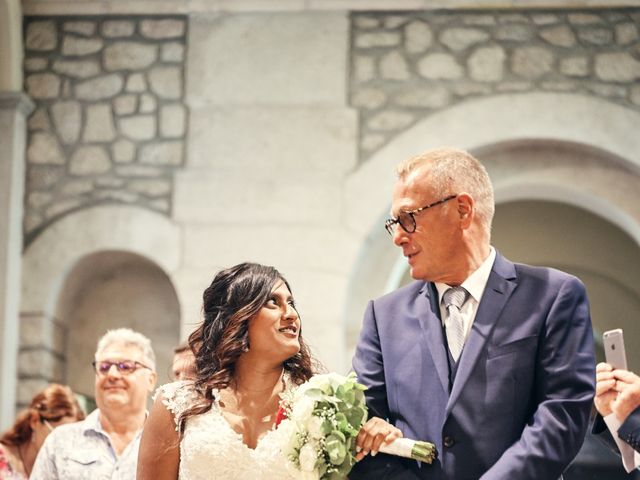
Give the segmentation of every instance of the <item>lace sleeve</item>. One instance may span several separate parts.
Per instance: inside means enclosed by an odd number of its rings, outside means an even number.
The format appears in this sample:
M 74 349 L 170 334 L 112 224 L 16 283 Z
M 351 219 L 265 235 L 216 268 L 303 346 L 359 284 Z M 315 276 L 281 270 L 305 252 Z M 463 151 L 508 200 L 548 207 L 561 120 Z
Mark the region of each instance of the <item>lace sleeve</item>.
M 173 415 L 175 425 L 178 430 L 178 420 L 180 416 L 186 409 L 192 405 L 197 398 L 197 394 L 191 381 L 179 381 L 167 384 L 158 387 L 154 396 L 154 399 L 160 395 L 162 402 Z

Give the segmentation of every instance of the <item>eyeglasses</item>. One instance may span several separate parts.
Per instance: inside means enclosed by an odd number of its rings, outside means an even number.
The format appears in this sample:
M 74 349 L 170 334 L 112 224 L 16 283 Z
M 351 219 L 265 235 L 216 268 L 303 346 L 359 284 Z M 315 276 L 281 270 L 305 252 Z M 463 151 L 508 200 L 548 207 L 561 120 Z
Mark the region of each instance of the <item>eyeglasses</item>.
M 92 366 L 97 374 L 106 375 L 110 371 L 111 367 L 115 365 L 119 373 L 126 375 L 134 373 L 137 369 L 142 368 L 151 370 L 151 368 L 139 362 L 130 360 L 114 361 L 104 360 L 106 361 L 95 362 L 97 361 L 92 362 Z
M 393 236 L 397 224 L 401 226 L 405 232 L 410 233 L 415 232 L 417 226 L 416 224 L 415 215 L 424 210 L 437 206 L 457 197 L 457 194 L 454 194 L 432 203 L 417 209 L 405 212 L 401 211 L 396 218 L 391 218 L 386 220 L 384 226 L 388 233 Z

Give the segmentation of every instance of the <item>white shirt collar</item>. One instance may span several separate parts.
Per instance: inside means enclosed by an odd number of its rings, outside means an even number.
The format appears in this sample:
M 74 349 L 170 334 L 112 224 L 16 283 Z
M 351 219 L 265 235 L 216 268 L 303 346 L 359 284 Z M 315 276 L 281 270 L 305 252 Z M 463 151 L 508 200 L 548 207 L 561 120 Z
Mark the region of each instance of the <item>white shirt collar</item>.
M 476 303 L 480 302 L 495 260 L 496 252 L 494 248 L 490 245 L 490 252 L 487 258 L 483 262 L 461 285 L 463 287 L 469 292 L 470 297 L 474 299 Z M 438 292 L 440 303 L 444 293 L 450 286 L 444 283 L 436 282 L 435 285 Z

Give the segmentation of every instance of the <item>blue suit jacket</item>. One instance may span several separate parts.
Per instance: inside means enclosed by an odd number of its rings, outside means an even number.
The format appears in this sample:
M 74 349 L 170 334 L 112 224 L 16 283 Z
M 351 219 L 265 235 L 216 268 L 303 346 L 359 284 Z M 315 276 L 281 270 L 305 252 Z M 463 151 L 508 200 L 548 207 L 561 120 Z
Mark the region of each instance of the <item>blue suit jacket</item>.
M 370 415 L 385 418 L 402 430 L 405 437 L 432 441 L 438 446 L 439 458 L 432 466 L 385 455 L 368 456 L 356 466 L 350 475 L 350 479 L 371 478 L 476 480 L 501 479 L 534 480 L 557 479 L 579 451 L 587 431 L 595 384 L 595 363 L 589 308 L 583 284 L 577 278 L 556 270 L 515 264 L 498 254 L 495 261 L 458 365 L 457 375 L 450 392 L 447 354 L 440 316 L 437 292 L 433 284 L 418 281 L 369 303 L 352 365 L 360 381 L 369 387 L 366 393 Z

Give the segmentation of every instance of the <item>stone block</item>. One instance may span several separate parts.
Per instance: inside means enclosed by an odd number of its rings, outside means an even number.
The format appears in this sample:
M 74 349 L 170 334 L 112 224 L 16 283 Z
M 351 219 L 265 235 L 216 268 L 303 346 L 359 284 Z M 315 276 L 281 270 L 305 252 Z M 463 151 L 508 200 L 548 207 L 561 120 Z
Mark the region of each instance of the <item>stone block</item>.
M 549 13 L 535 13 L 531 15 L 531 19 L 534 24 L 544 26 L 558 23 L 561 19 L 557 15 Z
M 501 42 L 527 42 L 533 39 L 535 35 L 535 29 L 528 25 L 518 24 L 509 24 L 505 25 L 501 25 L 495 30 L 493 35 L 495 39 Z
M 370 17 L 359 15 L 355 15 L 353 21 L 354 25 L 356 28 L 365 30 L 379 28 L 381 25 L 381 19 L 374 17 Z
M 45 218 L 49 221 L 68 213 L 73 210 L 77 209 L 83 205 L 86 200 L 82 198 L 76 197 L 66 199 L 62 200 L 59 200 L 53 203 L 45 209 Z
M 118 115 L 127 115 L 135 113 L 137 108 L 138 100 L 137 96 L 133 94 L 123 94 L 125 95 L 120 95 L 114 99 L 113 104 L 114 112 Z
M 102 176 L 98 178 L 97 177 L 94 183 L 96 188 L 118 189 L 122 188 L 125 184 L 125 179 L 117 177 L 109 176 Z
M 369 88 L 359 88 L 352 95 L 351 104 L 356 107 L 367 109 L 375 109 L 384 105 L 387 100 L 387 96 L 383 89 Z
M 591 28 L 580 29 L 578 32 L 578 38 L 584 43 L 588 45 L 592 45 L 601 46 L 609 45 L 613 43 L 613 33 L 610 29 L 606 28 L 597 28 L 589 27 Z
M 57 165 L 47 165 L 31 164 L 28 169 L 27 178 L 27 185 L 29 189 L 44 189 L 51 188 L 63 178 L 65 173 L 63 166 Z
M 83 195 L 89 193 L 94 189 L 92 180 L 82 180 L 71 179 L 66 181 L 64 185 L 59 190 L 62 195 L 67 196 L 78 196 Z
M 602 23 L 602 19 L 599 15 L 595 14 L 587 13 L 569 13 L 567 17 L 570 23 L 576 25 L 592 25 Z
M 55 49 L 57 45 L 57 28 L 56 23 L 52 20 L 46 20 L 44 21 L 37 21 L 29 22 L 26 27 L 25 46 L 27 50 L 44 51 L 50 51 Z
M 172 191 L 172 185 L 170 179 L 136 179 L 128 182 L 128 188 L 134 192 L 150 197 L 156 197 L 164 195 L 169 195 Z
M 161 107 L 160 112 L 160 133 L 162 137 L 169 138 L 174 138 L 181 137 L 185 134 L 186 128 L 186 108 L 181 104 L 168 104 Z
M 62 54 L 68 56 L 82 56 L 92 54 L 98 52 L 102 49 L 104 42 L 101 38 L 87 38 L 65 35 L 63 39 L 62 50 Z
M 99 104 L 90 105 L 86 107 L 86 118 L 83 136 L 84 143 L 101 142 L 107 142 L 111 141 L 115 138 L 116 134 L 111 106 L 112 105 L 103 103 Z
M 514 73 L 522 77 L 536 79 L 552 71 L 554 59 L 553 53 L 546 48 L 533 46 L 527 47 L 519 47 L 515 49 L 511 59 L 511 68 Z
M 146 68 L 153 64 L 158 59 L 158 46 L 139 42 L 129 41 L 117 41 L 105 48 L 103 54 L 103 63 L 107 71 L 128 70 L 138 70 Z
M 128 92 L 137 93 L 143 92 L 147 90 L 147 84 L 144 73 L 131 73 L 127 79 L 126 86 L 125 90 Z
M 340 176 L 345 172 L 351 171 L 356 166 L 355 147 L 358 121 L 356 112 L 350 109 L 326 108 L 270 108 L 248 107 L 229 109 L 191 109 L 189 121 L 189 164 L 196 167 L 251 170 L 267 164 L 273 171 L 322 171 Z
M 161 98 L 168 99 L 177 99 L 182 97 L 182 68 L 171 66 L 159 66 L 151 69 L 148 73 L 148 77 L 150 90 Z
M 111 168 L 111 162 L 108 153 L 104 147 L 92 145 L 78 147 L 73 154 L 69 162 L 68 168 L 71 175 L 82 176 L 88 176 L 102 174 L 108 172 Z
M 140 104 L 139 113 L 151 113 L 157 111 L 157 101 L 155 96 L 151 94 L 147 93 L 140 94 Z
M 77 142 L 80 132 L 82 119 L 81 118 L 81 107 L 78 101 L 62 101 L 54 103 L 51 107 L 51 112 L 55 128 L 62 143 L 67 145 Z
M 135 158 L 136 148 L 135 144 L 128 140 L 124 139 L 120 139 L 113 143 L 112 147 L 112 156 L 113 160 L 117 163 L 129 163 L 133 162 Z
M 595 61 L 594 68 L 596 76 L 602 81 L 621 82 L 619 83 L 631 82 L 640 78 L 640 62 L 636 60 L 633 56 L 625 52 L 613 52 L 611 53 L 603 53 L 595 55 Z
M 409 23 L 404 27 L 405 41 L 405 49 L 410 53 L 423 53 L 431 46 L 433 39 L 433 34 L 431 28 L 423 22 L 415 20 Z
M 355 47 L 363 49 L 386 47 L 394 47 L 400 45 L 402 37 L 399 32 L 391 32 L 379 31 L 374 33 L 369 32 L 363 33 L 356 32 L 355 37 Z
M 25 58 L 24 65 L 25 71 L 30 72 L 36 72 L 41 71 L 47 68 L 48 64 L 48 59 L 39 57 L 31 57 L 29 58 Z
M 31 208 L 35 209 L 39 209 L 51 203 L 53 199 L 53 195 L 49 192 L 33 191 L 28 194 L 27 201 L 27 205 Z
M 501 46 L 497 46 L 480 47 L 471 54 L 468 60 L 468 69 L 470 77 L 475 80 L 485 82 L 496 82 L 502 80 L 504 75 L 504 66 L 506 57 L 506 53 Z
M 640 106 L 640 85 L 636 85 L 632 87 L 631 86 L 629 98 L 632 103 L 636 105 Z
M 229 171 L 206 169 L 192 169 L 185 171 L 177 171 L 174 182 L 174 195 L 173 199 L 174 219 L 179 222 L 210 223 L 213 218 L 218 225 L 252 226 L 263 225 L 312 225 L 316 227 L 334 226 L 340 214 L 340 205 L 342 193 L 342 183 L 332 174 L 321 174 L 316 171 L 306 172 L 302 170 L 288 171 L 271 167 L 261 168 L 256 167 L 251 170 L 238 170 Z
M 183 62 L 184 58 L 184 54 L 185 48 L 183 44 L 178 42 L 166 42 L 161 47 L 160 59 L 164 62 L 174 63 Z
M 63 31 L 68 32 L 75 33 L 81 35 L 87 36 L 91 36 L 95 34 L 97 27 L 95 22 L 91 21 L 66 21 L 63 25 Z
M 137 115 L 135 116 L 119 118 L 117 121 L 120 134 L 132 140 L 150 140 L 154 138 L 156 134 L 156 117 L 152 115 Z
M 639 38 L 638 28 L 636 24 L 629 22 L 619 24 L 615 25 L 615 33 L 616 43 L 619 45 L 627 45 L 634 42 L 638 40 Z
M 159 166 L 167 166 L 176 167 L 182 165 L 183 161 L 183 154 L 184 146 L 182 141 L 159 141 L 157 142 L 152 142 L 141 146 L 138 158 L 138 161 L 142 164 L 147 164 Z
M 489 14 L 468 14 L 464 15 L 460 15 L 463 25 L 484 26 L 491 26 L 496 24 L 496 20 L 494 16 Z
M 63 364 L 59 357 L 47 350 L 43 349 L 21 349 L 18 355 L 18 373 L 19 377 L 43 378 L 52 379 L 62 379 L 63 373 Z
M 209 103 L 238 105 L 265 104 L 303 105 L 332 104 L 344 105 L 346 94 L 347 50 L 349 43 L 349 25 L 347 12 L 325 13 L 317 12 L 299 13 L 234 14 L 208 19 L 192 19 L 189 24 L 188 57 L 189 71 L 187 92 L 194 101 Z
M 28 130 L 44 130 L 48 131 L 51 130 L 51 125 L 46 108 L 42 107 L 36 109 L 31 115 L 28 120 Z
M 27 76 L 26 81 L 26 89 L 28 94 L 35 99 L 50 99 L 57 98 L 60 92 L 61 82 L 59 76 L 49 73 L 39 73 L 37 74 L 32 74 Z
M 555 46 L 566 47 L 573 47 L 577 42 L 575 35 L 572 30 L 566 25 L 558 25 L 550 28 L 542 29 L 539 33 L 540 37 L 550 44 Z
M 484 42 L 490 38 L 489 34 L 483 30 L 472 28 L 448 28 L 441 33 L 439 37 L 440 42 L 453 51 L 463 51 L 473 45 Z
M 132 36 L 135 30 L 135 23 L 130 20 L 107 20 L 102 23 L 101 30 L 103 36 L 109 38 L 113 38 L 128 37 Z
M 444 80 L 450 80 L 462 78 L 464 74 L 464 68 L 459 64 L 454 56 L 444 53 L 433 53 L 424 56 L 419 61 L 417 65 L 418 72 L 422 77 L 433 80 L 441 79 Z
M 100 74 L 100 67 L 97 61 L 91 60 L 56 60 L 53 64 L 52 70 L 57 73 L 80 79 L 88 78 Z
M 27 150 L 27 159 L 30 164 L 64 165 L 65 161 L 64 157 L 57 139 L 53 134 L 45 132 L 36 132 L 31 136 Z
M 100 76 L 94 79 L 84 81 L 77 84 L 75 90 L 76 97 L 81 100 L 98 100 L 112 98 L 121 92 L 124 82 L 121 75 L 113 73 Z
M 406 80 L 411 76 L 408 64 L 405 58 L 397 51 L 391 51 L 383 56 L 380 60 L 379 68 L 382 78 L 389 80 L 400 80 L 398 81 Z
M 161 19 L 159 20 L 142 20 L 140 23 L 140 31 L 143 37 L 153 39 L 165 39 L 181 37 L 185 34 L 185 21 L 178 19 Z
M 119 189 L 99 189 L 94 192 L 93 197 L 99 201 L 112 201 L 124 203 L 136 203 L 139 201 L 139 197 L 137 194 Z
M 116 165 L 116 174 L 126 177 L 156 177 L 161 176 L 167 171 L 163 168 L 154 166 L 144 165 Z
M 374 58 L 370 56 L 360 55 L 356 55 L 354 59 L 354 71 L 353 75 L 355 81 L 359 83 L 363 83 L 368 81 L 374 79 L 376 75 L 376 66 Z
M 589 58 L 582 56 L 576 56 L 574 57 L 568 57 L 561 60 L 559 68 L 561 73 L 568 76 L 573 77 L 587 77 L 589 74 Z
M 39 314 L 22 314 L 20 320 L 20 346 L 30 348 L 41 347 L 60 354 L 64 353 L 66 331 L 64 327 L 60 324 Z
M 368 128 L 375 130 L 388 131 L 399 130 L 408 126 L 414 121 L 414 116 L 410 113 L 402 111 L 387 110 L 374 115 L 366 123 Z
M 24 408 L 29 405 L 33 396 L 38 392 L 47 387 L 50 381 L 54 381 L 56 380 L 61 382 L 61 379 L 43 378 L 20 378 L 18 382 L 16 401 L 18 405 Z

